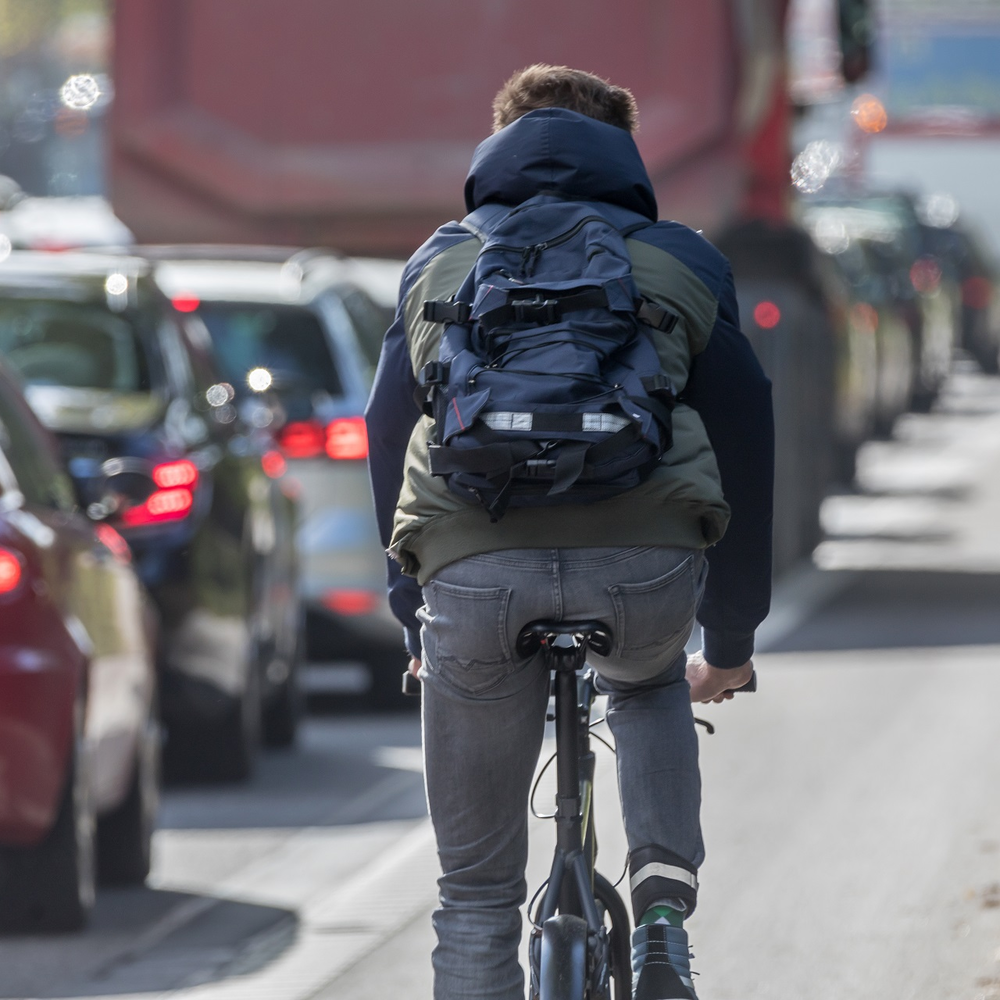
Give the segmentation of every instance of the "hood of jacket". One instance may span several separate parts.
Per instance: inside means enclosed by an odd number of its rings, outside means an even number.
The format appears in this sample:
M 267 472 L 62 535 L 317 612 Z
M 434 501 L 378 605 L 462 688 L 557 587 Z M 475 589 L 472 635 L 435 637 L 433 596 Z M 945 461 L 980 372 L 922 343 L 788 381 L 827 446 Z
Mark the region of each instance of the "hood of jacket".
M 530 112 L 481 142 L 474 153 L 465 188 L 465 198 L 468 212 L 488 203 L 517 205 L 540 193 L 553 192 L 576 200 L 608 202 L 639 213 L 654 221 L 658 218 L 657 205 L 651 182 L 631 134 L 625 130 L 563 108 L 548 108 Z

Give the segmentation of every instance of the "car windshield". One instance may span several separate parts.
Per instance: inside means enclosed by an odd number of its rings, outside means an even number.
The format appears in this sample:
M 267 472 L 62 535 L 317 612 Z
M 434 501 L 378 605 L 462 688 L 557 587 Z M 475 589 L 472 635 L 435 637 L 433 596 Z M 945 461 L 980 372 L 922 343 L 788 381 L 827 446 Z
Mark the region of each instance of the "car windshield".
M 59 386 L 120 392 L 149 392 L 151 385 L 148 357 L 140 337 L 129 321 L 100 306 L 81 303 L 16 299 L 0 301 L 0 351 L 28 386 Z
M 326 335 L 318 317 L 310 310 L 296 306 L 211 302 L 202 301 L 198 312 L 210 333 L 223 377 L 238 387 L 246 387 L 248 373 L 259 368 L 266 369 L 272 380 L 271 385 L 289 410 L 316 406 L 319 399 L 330 399 L 343 395 L 343 388 Z

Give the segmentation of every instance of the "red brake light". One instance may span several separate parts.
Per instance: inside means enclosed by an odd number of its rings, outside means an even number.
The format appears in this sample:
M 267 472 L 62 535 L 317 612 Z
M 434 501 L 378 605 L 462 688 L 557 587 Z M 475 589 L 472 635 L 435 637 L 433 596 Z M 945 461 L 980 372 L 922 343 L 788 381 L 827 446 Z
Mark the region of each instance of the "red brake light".
M 270 478 L 274 479 L 278 479 L 285 473 L 287 466 L 284 458 L 277 450 L 270 450 L 261 455 L 261 462 L 264 473 Z
M 131 527 L 180 520 L 187 516 L 194 504 L 194 490 L 200 477 L 197 466 L 189 460 L 183 459 L 159 464 L 152 469 L 151 478 L 158 488 L 142 503 L 122 511 L 122 522 L 127 526 Z
M 754 320 L 759 327 L 763 329 L 772 329 L 777 326 L 781 319 L 781 313 L 779 307 L 773 302 L 764 300 L 758 303 L 755 307 L 753 311 Z
M 190 487 L 197 482 L 199 473 L 195 464 L 187 459 L 157 465 L 152 472 L 152 479 L 161 490 L 179 487 Z
M 368 442 L 366 425 L 363 417 L 350 417 L 333 420 L 326 428 L 325 450 L 330 459 L 365 459 L 368 455 Z
M 971 276 L 962 283 L 961 289 L 963 302 L 967 307 L 975 309 L 984 309 L 988 307 L 993 295 L 993 290 L 991 282 L 983 276 Z
M 14 552 L 0 547 L 0 595 L 11 593 L 19 586 L 23 573 L 22 562 L 20 557 Z
M 910 270 L 910 277 L 911 283 L 917 292 L 925 294 L 934 292 L 940 284 L 942 274 L 940 266 L 932 257 L 922 257 L 913 264 Z
M 181 312 L 187 313 L 195 311 L 200 306 L 200 300 L 194 295 L 187 293 L 180 293 L 172 298 L 172 303 L 175 309 Z
M 371 591 L 356 589 L 339 589 L 325 592 L 321 600 L 325 607 L 338 614 L 351 616 L 366 614 L 375 610 L 379 602 L 379 595 Z
M 156 491 L 143 503 L 124 511 L 122 517 L 124 524 L 130 527 L 183 519 L 193 507 L 194 499 L 191 490 L 186 488 L 176 488 Z
M 290 458 L 308 458 L 317 456 L 323 453 L 325 441 L 323 428 L 317 421 L 311 420 L 290 422 L 281 429 L 278 436 L 278 442 L 285 455 Z

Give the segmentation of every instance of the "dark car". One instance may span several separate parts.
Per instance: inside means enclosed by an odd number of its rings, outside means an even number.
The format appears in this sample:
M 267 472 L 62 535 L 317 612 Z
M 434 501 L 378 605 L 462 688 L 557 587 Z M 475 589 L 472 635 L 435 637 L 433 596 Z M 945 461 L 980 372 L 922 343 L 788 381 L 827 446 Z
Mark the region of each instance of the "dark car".
M 293 250 L 277 247 L 163 246 L 137 248 L 156 262 L 156 279 L 178 307 L 207 326 L 223 375 L 241 397 L 266 384 L 282 410 L 284 422 L 276 436 L 291 477 L 301 486 L 302 523 L 297 537 L 301 567 L 300 586 L 305 609 L 309 691 L 364 690 L 380 704 L 399 702 L 399 676 L 405 662 L 401 627 L 388 606 L 385 583 L 385 556 L 376 524 L 367 471 L 367 436 L 363 415 L 383 337 L 391 318 L 403 262 L 355 260 L 322 250 Z
M 839 207 L 841 219 L 849 238 L 866 241 L 869 265 L 884 283 L 911 333 L 912 345 L 913 384 L 910 403 L 913 410 L 924 413 L 931 408 L 951 370 L 954 352 L 961 339 L 961 292 L 951 270 L 937 255 L 938 248 L 930 229 L 920 221 L 914 199 L 904 192 L 877 192 L 858 195 L 831 202 Z
M 961 345 L 975 360 L 983 372 L 994 375 L 1000 372 L 1000 265 L 986 243 L 958 219 L 948 225 L 924 224 L 925 240 L 934 257 L 961 288 Z
M 55 442 L 39 424 L 9 378 L 0 371 L 0 930 L 72 930 L 81 926 L 94 899 L 95 875 L 107 882 L 141 883 L 149 871 L 151 841 L 158 801 L 160 734 L 157 718 L 153 614 L 133 566 L 128 545 L 109 523 L 93 523 L 77 509 L 72 485 L 59 460 Z
M 168 734 L 166 763 L 171 770 L 194 776 L 238 779 L 250 773 L 261 733 L 272 743 L 289 743 L 294 735 L 297 706 L 295 675 L 299 627 L 293 501 L 264 469 L 281 474 L 262 454 L 256 425 L 267 423 L 267 409 L 237 400 L 234 388 L 218 375 L 203 324 L 186 321 L 163 296 L 140 259 L 111 255 L 14 252 L 0 266 L 0 352 L 23 382 L 28 400 L 45 425 L 56 434 L 90 515 L 102 518 L 126 538 L 158 611 L 161 710 Z

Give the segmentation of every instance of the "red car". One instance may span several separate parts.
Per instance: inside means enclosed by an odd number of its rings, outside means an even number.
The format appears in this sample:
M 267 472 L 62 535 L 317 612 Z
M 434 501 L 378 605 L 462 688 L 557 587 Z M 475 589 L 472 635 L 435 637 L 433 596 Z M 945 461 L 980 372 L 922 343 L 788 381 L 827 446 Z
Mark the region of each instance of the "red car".
M 145 593 L 133 570 L 128 546 L 112 527 L 93 523 L 76 508 L 73 484 L 60 464 L 54 442 L 32 414 L 13 382 L 0 372 L 0 930 L 73 930 L 83 925 L 94 898 L 95 882 L 141 883 L 147 875 L 158 799 L 160 735 L 157 721 L 153 621 Z

